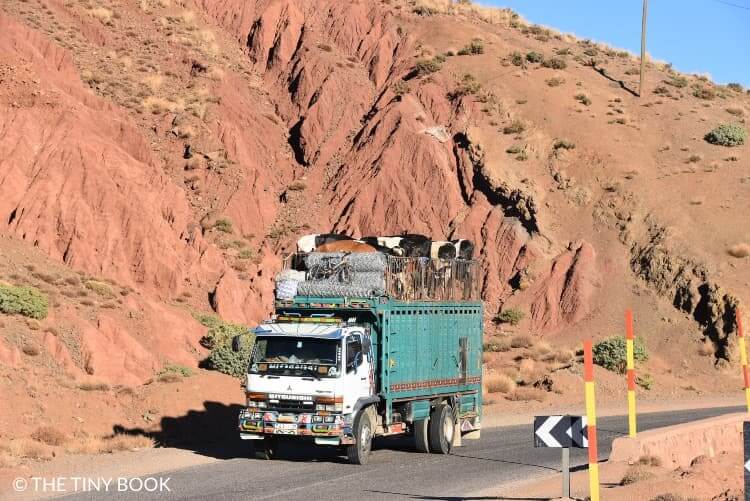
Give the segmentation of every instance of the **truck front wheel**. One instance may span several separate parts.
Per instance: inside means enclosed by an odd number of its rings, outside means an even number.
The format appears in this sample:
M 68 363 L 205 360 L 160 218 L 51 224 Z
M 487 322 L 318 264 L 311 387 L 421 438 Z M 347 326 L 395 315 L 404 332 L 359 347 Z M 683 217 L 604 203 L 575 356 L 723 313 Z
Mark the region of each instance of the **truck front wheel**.
M 453 439 L 455 424 L 452 409 L 447 403 L 440 403 L 432 410 L 429 422 L 429 447 L 432 452 L 440 454 L 449 454 L 453 444 Z
M 349 463 L 353 464 L 362 465 L 366 464 L 370 455 L 373 436 L 373 427 L 368 412 L 363 409 L 356 416 L 353 429 L 353 433 L 355 440 L 354 444 L 347 446 L 346 450 Z
M 252 456 L 257 459 L 266 460 L 271 460 L 275 458 L 277 451 L 277 442 L 275 437 L 266 437 L 261 441 L 253 441 L 252 448 Z

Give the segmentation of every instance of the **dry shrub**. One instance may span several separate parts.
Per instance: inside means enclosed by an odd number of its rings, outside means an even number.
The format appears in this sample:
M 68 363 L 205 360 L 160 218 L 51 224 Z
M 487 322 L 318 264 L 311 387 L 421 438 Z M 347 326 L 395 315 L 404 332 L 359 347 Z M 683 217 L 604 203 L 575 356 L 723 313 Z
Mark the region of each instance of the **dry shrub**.
M 561 349 L 554 352 L 550 360 L 559 363 L 563 363 L 563 364 L 571 362 L 575 356 L 575 354 L 572 350 L 566 349 Z
M 740 243 L 732 246 L 727 249 L 727 253 L 731 256 L 737 258 L 744 258 L 750 255 L 750 245 L 746 243 Z
M 9 442 L 9 452 L 11 456 L 30 459 L 50 459 L 52 456 L 49 446 L 37 441 L 29 439 L 16 439 Z
M 152 91 L 150 92 L 155 92 L 159 90 L 163 83 L 163 77 L 158 74 L 149 75 L 143 78 L 143 83 Z
M 111 387 L 109 385 L 103 382 L 86 382 L 79 384 L 78 388 L 84 391 L 108 391 Z
M 638 463 L 645 466 L 660 467 L 662 464 L 661 460 L 659 457 L 651 455 L 645 455 L 640 457 Z
M 168 383 L 175 383 L 180 382 L 183 378 L 179 374 L 173 373 L 165 373 L 158 376 L 158 380 L 159 382 Z
M 36 345 L 30 344 L 25 344 L 22 348 L 22 352 L 25 354 L 29 356 L 38 356 L 40 353 L 40 349 Z
M 59 430 L 50 426 L 43 426 L 38 428 L 31 434 L 31 438 L 38 441 L 51 446 L 59 446 L 64 444 L 67 440 L 67 436 Z
M 519 387 L 514 390 L 513 393 L 509 394 L 506 398 L 513 401 L 534 401 L 543 402 L 546 398 L 546 393 L 543 389 L 523 386 L 525 387 Z
M 644 481 L 654 477 L 654 473 L 650 471 L 645 465 L 640 464 L 629 467 L 621 481 L 621 485 L 629 485 Z
M 498 393 L 507 394 L 512 393 L 516 386 L 515 381 L 506 375 L 502 374 L 491 374 L 484 378 L 485 387 L 489 393 Z
M 533 340 L 530 335 L 526 334 L 521 334 L 513 337 L 510 344 L 512 348 L 530 348 L 533 344 Z
M 550 355 L 554 355 L 552 348 L 549 344 L 545 342 L 541 342 L 531 348 L 530 352 L 530 356 L 533 360 L 537 361 L 544 360 L 548 360 Z
M 176 104 L 169 101 L 165 99 L 153 96 L 148 96 L 142 103 L 145 110 L 153 114 L 163 114 L 167 112 L 172 112 L 177 110 Z
M 114 15 L 113 11 L 103 7 L 96 7 L 88 11 L 89 15 L 95 18 L 104 24 L 108 25 L 112 23 L 113 15 Z
M 493 337 L 488 340 L 484 345 L 484 351 L 489 352 L 506 352 L 510 350 L 511 346 L 510 340 L 506 337 Z

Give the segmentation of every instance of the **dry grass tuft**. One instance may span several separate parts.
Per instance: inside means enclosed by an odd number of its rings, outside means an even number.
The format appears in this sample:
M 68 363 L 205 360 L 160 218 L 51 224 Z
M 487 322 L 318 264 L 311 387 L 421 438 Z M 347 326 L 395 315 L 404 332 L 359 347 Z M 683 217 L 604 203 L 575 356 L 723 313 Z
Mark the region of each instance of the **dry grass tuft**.
M 66 448 L 66 452 L 74 454 L 88 454 L 111 453 L 121 451 L 130 451 L 154 447 L 154 442 L 152 438 L 140 435 L 115 434 L 107 437 L 82 436 L 70 441 Z
M 50 459 L 52 456 L 49 446 L 37 441 L 29 439 L 17 439 L 9 442 L 8 447 L 10 455 L 15 457 L 40 460 L 38 459 Z
M 31 434 L 31 438 L 38 441 L 51 446 L 62 446 L 67 440 L 67 436 L 59 430 L 50 426 L 43 426 L 38 428 Z
M 516 382 L 505 374 L 491 374 L 484 378 L 485 387 L 489 393 L 495 393 L 510 394 L 516 387 Z
M 746 243 L 739 243 L 732 246 L 727 249 L 727 253 L 731 256 L 737 258 L 744 258 L 750 255 L 750 245 Z
M 650 471 L 645 465 L 640 464 L 629 467 L 621 481 L 621 485 L 629 485 L 644 481 L 654 477 L 654 473 Z
M 152 93 L 158 91 L 161 87 L 164 81 L 163 77 L 159 74 L 152 74 L 144 77 L 143 82 L 151 91 Z
M 547 395 L 545 391 L 538 388 L 528 387 L 517 387 L 514 392 L 507 396 L 508 399 L 514 401 L 534 401 L 543 402 L 546 398 Z
M 513 337 L 511 341 L 511 348 L 530 348 L 533 344 L 533 340 L 530 335 L 526 334 L 522 334 Z

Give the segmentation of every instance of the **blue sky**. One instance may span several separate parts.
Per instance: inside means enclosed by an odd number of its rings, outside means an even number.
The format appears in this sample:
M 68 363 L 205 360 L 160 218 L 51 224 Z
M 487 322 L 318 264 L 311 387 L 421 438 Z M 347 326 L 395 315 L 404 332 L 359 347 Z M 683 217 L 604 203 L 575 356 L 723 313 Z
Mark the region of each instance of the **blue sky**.
M 647 40 L 647 50 L 653 58 L 673 63 L 676 70 L 688 73 L 708 73 L 717 83 L 739 82 L 750 88 L 750 0 L 650 0 Z M 512 8 L 530 22 L 545 25 L 563 32 L 598 41 L 639 54 L 642 5 L 642 0 L 478 0 L 482 5 Z

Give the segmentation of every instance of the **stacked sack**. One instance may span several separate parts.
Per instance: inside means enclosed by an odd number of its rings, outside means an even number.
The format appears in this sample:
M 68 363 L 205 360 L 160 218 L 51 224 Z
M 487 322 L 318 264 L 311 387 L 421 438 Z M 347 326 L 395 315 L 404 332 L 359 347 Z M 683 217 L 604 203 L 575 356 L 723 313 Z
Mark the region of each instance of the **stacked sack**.
M 385 255 L 379 252 L 357 253 L 346 254 L 342 253 L 322 253 L 314 252 L 307 255 L 304 260 L 307 270 L 328 266 L 335 267 L 343 261 L 347 263 L 351 271 L 351 281 L 342 281 L 342 273 L 334 273 L 328 278 L 312 278 L 308 270 L 307 279 L 297 284 L 297 294 L 305 296 L 334 297 L 377 297 L 385 294 L 385 273 L 387 266 L 387 260 Z
M 279 272 L 275 277 L 276 291 L 276 298 L 282 300 L 291 300 L 297 295 L 299 283 L 303 282 L 305 279 L 305 272 L 290 269 Z

